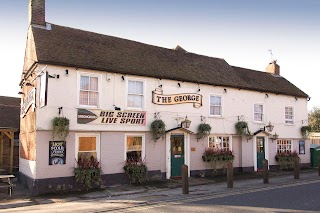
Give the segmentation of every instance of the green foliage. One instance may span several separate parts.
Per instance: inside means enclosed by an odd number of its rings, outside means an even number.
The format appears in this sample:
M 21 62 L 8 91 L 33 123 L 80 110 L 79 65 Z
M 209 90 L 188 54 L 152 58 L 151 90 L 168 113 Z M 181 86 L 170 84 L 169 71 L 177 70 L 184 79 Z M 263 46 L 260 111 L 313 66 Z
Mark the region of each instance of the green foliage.
M 81 155 L 77 162 L 77 166 L 74 170 L 76 181 L 77 182 L 81 183 L 87 190 L 91 188 L 92 188 L 93 184 L 100 184 L 101 182 L 101 171 L 100 164 L 98 160 L 92 156 L 89 158 Z
M 302 126 L 301 129 L 301 133 L 303 137 L 304 138 L 308 138 L 309 134 L 311 131 L 311 127 L 309 126 Z
M 280 167 L 280 169 L 292 169 L 294 166 L 295 158 L 298 157 L 298 153 L 295 151 L 292 152 L 290 151 L 286 152 L 277 153 L 277 155 L 275 157 L 276 161 L 279 163 Z
M 138 183 L 140 184 L 146 182 L 147 178 L 148 169 L 147 168 L 144 161 L 140 159 L 136 160 L 137 159 L 127 159 L 123 168 L 126 173 L 129 177 L 130 181 L 130 183 Z
M 52 121 L 53 132 L 53 138 L 58 137 L 60 139 L 65 140 L 66 138 L 69 134 L 69 124 L 70 122 L 68 118 L 64 117 L 54 117 Z
M 312 132 L 320 132 L 320 109 L 319 107 L 315 107 L 309 112 L 308 117 L 308 122 Z
M 249 128 L 248 127 L 248 123 L 244 121 L 238 121 L 235 125 L 236 133 L 239 135 L 246 135 L 250 134 Z
M 211 126 L 208 124 L 200 124 L 198 127 L 197 140 L 200 140 L 209 135 L 211 130 Z
M 156 120 L 154 120 L 151 124 L 151 130 L 153 135 L 153 139 L 156 141 L 157 140 L 161 137 L 163 138 L 165 134 L 165 124 L 162 120 L 158 119 Z
M 229 162 L 233 162 L 234 158 L 232 151 L 228 150 L 221 149 L 217 149 L 211 148 L 210 147 L 206 149 L 202 157 L 203 161 L 208 162 L 210 162 L 214 174 L 217 170 L 217 167 L 220 166 L 224 169 L 224 173 L 226 171 L 226 167 Z

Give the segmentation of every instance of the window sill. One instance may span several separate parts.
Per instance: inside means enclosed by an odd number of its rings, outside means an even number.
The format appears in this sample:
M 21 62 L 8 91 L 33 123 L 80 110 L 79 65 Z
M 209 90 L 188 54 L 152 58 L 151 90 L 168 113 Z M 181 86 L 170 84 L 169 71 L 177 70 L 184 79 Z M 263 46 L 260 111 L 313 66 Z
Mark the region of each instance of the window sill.
M 80 105 L 79 105 L 75 108 L 80 109 L 99 109 L 97 110 L 101 109 L 96 106 L 81 105 Z
M 207 117 L 211 118 L 215 118 L 221 119 L 225 118 L 221 115 L 210 115 Z
M 125 110 L 132 111 L 147 111 L 143 108 L 132 108 L 128 107 L 126 108 L 125 109 Z
M 289 123 L 285 123 L 285 126 L 294 126 L 293 122 L 292 124 L 290 123 Z

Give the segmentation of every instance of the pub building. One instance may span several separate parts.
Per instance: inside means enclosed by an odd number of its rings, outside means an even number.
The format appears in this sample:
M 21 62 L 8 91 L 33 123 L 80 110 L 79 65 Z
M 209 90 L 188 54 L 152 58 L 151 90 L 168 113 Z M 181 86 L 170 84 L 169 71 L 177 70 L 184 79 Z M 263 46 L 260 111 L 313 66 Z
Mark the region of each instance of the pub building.
M 199 55 L 185 50 L 179 46 L 173 49 L 164 48 L 129 40 L 49 23 L 45 19 L 45 0 L 30 0 L 29 9 L 29 22 L 23 71 L 20 85 L 23 93 L 21 99 L 23 110 L 21 111 L 19 179 L 27 186 L 33 194 L 38 194 L 63 190 L 72 190 L 75 184 L 74 173 L 77 159 L 82 155 L 95 156 L 101 164 L 103 185 L 109 186 L 129 182 L 123 168 L 127 158 L 142 158 L 147 165 L 149 177 L 167 179 L 181 176 L 181 165 L 188 165 L 188 176 L 196 176 L 202 173 L 212 174 L 210 163 L 203 161 L 202 156 L 207 147 L 231 151 L 234 155 L 233 166 L 235 172 L 256 172 L 262 168 L 262 160 L 267 158 L 271 170 L 279 167 L 274 156 L 280 152 L 298 151 L 302 166 L 310 166 L 309 140 L 303 138 L 300 129 L 308 123 L 307 101 L 309 96 L 280 75 L 280 67 L 275 60 L 268 64 L 265 72 L 229 65 L 224 59 Z M 65 140 L 52 139 L 52 120 L 56 117 L 68 117 L 70 131 Z M 155 141 L 150 128 L 151 123 L 160 118 L 166 125 L 166 134 Z M 251 135 L 238 135 L 234 126 L 240 121 L 246 121 Z M 199 125 L 205 123 L 211 126 L 210 134 L 200 139 L 197 136 Z M 188 121 L 189 126 L 181 126 Z

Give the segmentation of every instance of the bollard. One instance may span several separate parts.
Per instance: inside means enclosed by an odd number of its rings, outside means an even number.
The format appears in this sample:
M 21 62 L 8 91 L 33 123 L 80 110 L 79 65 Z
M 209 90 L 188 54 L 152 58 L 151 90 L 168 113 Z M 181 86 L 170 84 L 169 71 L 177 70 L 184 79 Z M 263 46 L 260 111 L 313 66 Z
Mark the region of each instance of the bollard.
M 294 167 L 294 179 L 299 179 L 299 175 L 300 165 L 300 161 L 299 163 L 300 160 L 298 156 L 296 158 L 295 156 Z
M 188 166 L 184 164 L 184 166 L 183 164 L 181 168 L 182 172 L 182 194 L 189 194 L 189 190 L 188 177 Z
M 268 184 L 269 182 L 269 175 L 268 164 L 268 160 L 264 159 L 263 162 L 263 182 L 264 184 Z
M 320 155 L 318 158 L 318 174 L 320 177 Z
M 228 162 L 227 165 L 227 188 L 233 188 L 233 167 L 232 162 Z

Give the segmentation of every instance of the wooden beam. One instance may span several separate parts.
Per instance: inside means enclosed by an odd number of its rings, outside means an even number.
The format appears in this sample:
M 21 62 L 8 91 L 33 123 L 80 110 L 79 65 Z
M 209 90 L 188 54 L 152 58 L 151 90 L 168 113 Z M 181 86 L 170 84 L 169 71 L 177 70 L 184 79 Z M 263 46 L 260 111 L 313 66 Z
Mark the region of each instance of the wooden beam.
M 0 132 L 0 169 L 4 168 L 3 167 L 3 136 L 4 136 L 2 132 Z
M 11 135 L 13 136 L 12 138 L 11 136 L 11 144 L 10 148 L 11 146 L 10 153 L 10 174 L 13 174 L 13 162 L 14 148 L 14 132 L 13 131 Z
M 14 132 L 10 131 L 3 131 L 3 132 L 9 139 L 13 139 L 14 137 Z

